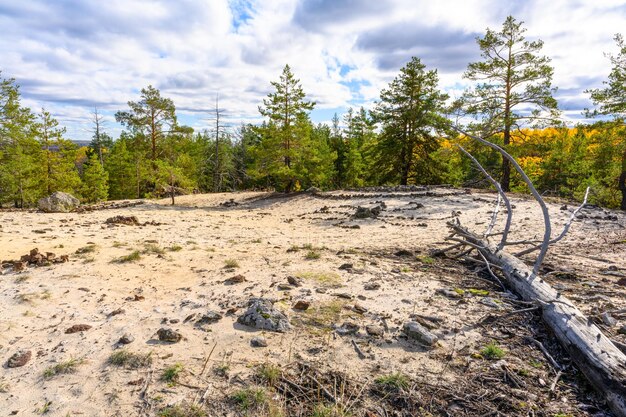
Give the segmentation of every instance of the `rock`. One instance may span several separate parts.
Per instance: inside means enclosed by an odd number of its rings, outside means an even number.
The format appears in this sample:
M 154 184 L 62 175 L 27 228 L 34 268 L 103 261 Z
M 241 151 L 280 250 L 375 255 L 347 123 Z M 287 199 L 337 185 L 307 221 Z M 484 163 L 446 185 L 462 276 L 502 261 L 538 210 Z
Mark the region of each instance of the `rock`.
M 624 325 L 617 331 L 619 335 L 620 334 L 626 335 L 626 325 Z
M 367 290 L 371 291 L 372 290 L 376 290 L 380 289 L 381 285 L 379 283 L 371 282 L 370 283 L 366 283 L 364 286 L 364 289 Z
M 268 345 L 267 339 L 261 336 L 256 336 L 251 339 L 250 343 L 252 347 L 267 347 Z
M 368 311 L 367 308 L 364 307 L 357 303 L 353 306 L 352 310 L 360 314 L 363 314 Z
M 307 310 L 310 306 L 310 302 L 303 300 L 298 300 L 293 307 L 293 309 L 298 310 L 303 310 L 301 311 Z
M 441 288 L 436 290 L 436 294 L 439 294 L 449 298 L 458 299 L 462 298 L 463 297 L 462 293 L 452 290 L 444 288 Z
M 412 321 L 404 324 L 403 328 L 403 332 L 405 333 L 409 340 L 414 340 L 422 344 L 429 346 L 433 346 L 438 341 L 438 337 L 417 322 Z
M 71 334 L 80 332 L 88 330 L 92 328 L 92 326 L 87 324 L 77 324 L 72 326 L 65 330 L 65 334 Z
M 501 309 L 502 307 L 501 303 L 500 303 L 495 299 L 491 297 L 483 297 L 479 302 L 484 305 L 497 309 Z
M 140 223 L 136 216 L 125 216 L 119 215 L 107 219 L 105 222 L 107 224 L 120 224 L 127 225 L 136 226 L 140 225 Z
M 358 219 L 377 218 L 378 216 L 381 212 L 383 208 L 381 206 L 377 206 L 371 209 L 370 208 L 362 207 L 358 206 L 360 207 L 357 207 L 356 211 L 352 216 L 353 219 Z
M 70 212 L 76 208 L 80 205 L 80 201 L 72 195 L 62 192 L 55 192 L 49 196 L 41 199 L 38 202 L 38 208 L 44 212 L 53 213 L 58 213 L 60 212 L 65 213 Z
M 122 335 L 118 341 L 119 344 L 124 345 L 132 343 L 135 339 L 131 334 L 127 333 L 126 333 Z
M 24 366 L 25 364 L 29 362 L 32 356 L 32 351 L 22 351 L 20 350 L 14 354 L 8 359 L 7 364 L 7 368 L 15 368 Z
M 604 324 L 609 327 L 613 327 L 617 324 L 617 320 L 611 316 L 608 312 L 604 312 L 601 316 L 601 318 Z
M 282 291 L 289 291 L 294 289 L 295 288 L 291 285 L 283 283 L 281 283 L 277 285 L 277 290 Z
M 169 328 L 160 328 L 157 332 L 158 337 L 160 341 L 175 343 L 180 341 L 182 339 L 182 335 L 180 333 L 173 330 Z
M 239 274 L 227 279 L 223 282 L 226 285 L 232 285 L 244 282 L 246 281 L 245 276 Z
M 242 315 L 238 317 L 237 322 L 241 324 L 259 329 L 280 332 L 285 332 L 291 329 L 291 326 L 285 314 L 273 307 L 273 303 L 269 300 L 261 298 L 253 298 L 249 300 L 247 309 Z
M 117 309 L 112 311 L 106 316 L 111 317 L 112 317 L 117 315 L 125 313 L 125 310 L 121 308 L 119 308 Z
M 351 300 L 353 298 L 351 294 L 347 293 L 334 293 L 333 295 L 339 298 Z
M 395 254 L 395 256 L 402 257 L 408 257 L 413 256 L 413 254 L 412 252 L 408 250 L 403 249 L 398 251 Z
M 27 263 L 23 261 L 16 261 L 12 263 L 13 269 L 13 271 L 17 272 L 24 271 L 26 268 Z
M 345 322 L 340 326 L 335 329 L 336 333 L 342 336 L 351 335 L 357 333 L 360 328 L 357 324 L 350 322 Z
M 349 263 L 344 263 L 337 269 L 342 270 L 348 270 L 353 268 L 353 264 Z
M 209 310 L 200 317 L 196 324 L 197 325 L 213 324 L 221 320 L 224 317 L 220 313 L 215 311 Z
M 307 188 L 306 192 L 314 194 L 320 193 L 321 191 L 320 189 L 314 186 Z
M 288 283 L 293 286 L 296 287 L 300 287 L 302 284 L 303 280 L 300 278 L 292 276 L 288 276 L 287 279 Z
M 384 334 L 384 329 L 382 326 L 374 325 L 366 325 L 365 329 L 368 335 L 375 336 L 383 336 Z

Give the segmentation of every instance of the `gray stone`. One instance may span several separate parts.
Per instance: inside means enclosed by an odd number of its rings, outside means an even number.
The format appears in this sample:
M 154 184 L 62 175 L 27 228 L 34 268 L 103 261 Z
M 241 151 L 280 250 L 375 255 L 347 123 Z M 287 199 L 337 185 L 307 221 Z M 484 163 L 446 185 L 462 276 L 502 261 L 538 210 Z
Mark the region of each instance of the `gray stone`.
M 357 333 L 360 327 L 356 324 L 351 322 L 345 322 L 340 326 L 335 329 L 336 333 L 342 336 L 351 335 Z
M 403 328 L 403 332 L 405 333 L 409 340 L 414 340 L 422 344 L 429 346 L 433 346 L 438 341 L 438 337 L 432 333 L 424 327 L 418 323 L 412 321 L 404 324 Z
M 61 212 L 65 213 L 70 212 L 76 208 L 80 205 L 80 201 L 72 195 L 62 192 L 55 192 L 49 196 L 41 199 L 38 202 L 38 208 L 43 211 L 53 213 Z
M 618 334 L 621 334 L 626 335 L 626 325 L 624 325 L 618 330 Z
M 617 320 L 611 316 L 608 312 L 604 312 L 601 316 L 602 320 L 605 325 L 609 327 L 613 327 L 617 324 Z
M 135 339 L 131 334 L 127 333 L 126 333 L 122 335 L 118 341 L 118 343 L 124 345 L 132 343 Z
M 268 346 L 268 342 L 267 341 L 264 337 L 260 336 L 256 336 L 251 339 L 250 343 L 252 347 L 266 347 Z
M 367 334 L 371 336 L 383 336 L 384 332 L 384 328 L 382 326 L 374 325 L 367 325 L 365 329 L 366 329 Z
M 157 334 L 160 341 L 169 342 L 175 343 L 180 341 L 182 339 L 182 335 L 180 333 L 173 330 L 169 328 L 162 328 L 157 331 Z
M 249 300 L 247 309 L 242 315 L 238 317 L 237 322 L 241 324 L 259 329 L 280 332 L 285 332 L 291 329 L 291 326 L 285 314 L 273 307 L 273 303 L 269 300 L 261 298 L 253 298 Z
M 219 321 L 224 317 L 220 313 L 210 310 L 203 314 L 200 318 L 196 323 L 196 325 L 200 325 L 211 324 L 215 323 Z

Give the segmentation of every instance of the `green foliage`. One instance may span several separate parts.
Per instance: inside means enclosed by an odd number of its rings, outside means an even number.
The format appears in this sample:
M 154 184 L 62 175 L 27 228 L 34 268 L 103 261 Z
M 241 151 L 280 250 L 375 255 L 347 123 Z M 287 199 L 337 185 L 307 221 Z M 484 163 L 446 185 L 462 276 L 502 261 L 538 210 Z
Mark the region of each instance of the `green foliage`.
M 206 411 L 203 407 L 190 403 L 176 404 L 178 405 L 169 406 L 159 411 L 158 414 L 159 417 L 205 417 L 208 415 Z
M 184 367 L 181 363 L 177 363 L 173 365 L 166 368 L 163 372 L 161 376 L 161 380 L 170 383 L 175 383 L 184 369 Z
M 435 130 L 443 130 L 448 123 L 442 114 L 445 109 L 445 102 L 448 96 L 438 90 L 438 78 L 436 70 L 426 71 L 425 66 L 418 58 L 414 57 L 400 71 L 399 75 L 390 83 L 388 88 L 382 91 L 374 115 L 375 120 L 382 124 L 382 131 L 374 147 L 378 178 L 378 182 L 408 184 L 410 179 L 413 183 L 435 182 L 436 173 L 431 171 L 432 166 L 430 156 L 438 147 Z
M 390 391 L 403 390 L 408 389 L 410 383 L 409 378 L 405 375 L 399 372 L 390 374 L 378 377 L 375 380 L 375 384 L 384 391 Z
M 65 361 L 58 363 L 50 367 L 45 369 L 43 374 L 44 378 L 49 379 L 53 377 L 61 374 L 65 374 L 74 373 L 78 367 L 80 365 L 84 363 L 84 359 L 70 359 Z
M 266 406 L 269 401 L 268 395 L 264 388 L 256 388 L 252 387 L 250 388 L 241 389 L 233 393 L 231 397 L 234 402 L 244 411 L 254 410 Z
M 135 250 L 129 254 L 114 259 L 113 262 L 116 263 L 127 263 L 134 262 L 141 259 L 141 252 L 137 250 Z
M 487 359 L 493 360 L 498 359 L 502 359 L 506 354 L 506 352 L 494 342 L 491 342 L 484 347 L 480 352 L 481 356 Z
M 108 196 L 108 173 L 104 169 L 99 160 L 97 154 L 93 153 L 89 156 L 88 161 L 83 165 L 82 188 L 81 194 L 84 200 L 90 202 L 94 202 L 106 200 Z
M 150 365 L 152 362 L 152 357 L 151 353 L 137 353 L 131 352 L 125 349 L 119 349 L 112 353 L 109 357 L 107 362 L 112 365 L 116 366 L 123 367 L 130 369 L 135 369 L 146 366 Z
M 256 376 L 263 382 L 271 386 L 276 385 L 280 378 L 282 374 L 281 370 L 278 366 L 267 363 L 258 366 L 255 371 Z
M 556 89 L 551 86 L 553 71 L 548 57 L 539 55 L 543 45 L 542 40 L 526 41 L 524 34 L 526 30 L 513 16 L 508 16 L 499 32 L 488 28 L 484 37 L 477 39 L 483 61 L 470 63 L 464 77 L 477 83 L 473 88 L 468 90 L 456 104 L 457 108 L 462 108 L 464 112 L 476 118 L 478 125 L 474 127 L 480 130 L 482 136 L 489 138 L 499 132 L 503 132 L 503 146 L 508 146 L 515 138 L 517 129 L 527 126 L 538 126 L 547 123 L 555 124 L 558 113 L 556 100 L 552 96 Z M 503 160 L 501 186 L 507 192 L 510 188 L 510 162 Z

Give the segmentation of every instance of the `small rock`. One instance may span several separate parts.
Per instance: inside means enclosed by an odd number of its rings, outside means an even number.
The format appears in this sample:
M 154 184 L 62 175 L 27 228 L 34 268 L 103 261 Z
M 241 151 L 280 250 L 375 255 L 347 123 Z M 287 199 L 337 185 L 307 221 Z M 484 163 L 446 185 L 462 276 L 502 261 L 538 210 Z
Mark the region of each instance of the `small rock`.
M 110 317 L 125 313 L 125 310 L 121 308 L 118 308 L 118 309 L 111 311 L 108 315 L 108 317 Z
M 314 194 L 317 194 L 321 192 L 322 191 L 318 188 L 314 186 L 307 188 L 306 192 Z
M 277 289 L 280 291 L 289 291 L 294 289 L 295 288 L 291 285 L 283 283 L 281 283 L 277 285 Z
M 160 341 L 170 342 L 174 343 L 178 342 L 182 339 L 182 335 L 180 333 L 173 330 L 169 328 L 162 328 L 157 331 L 157 334 Z
M 80 332 L 88 330 L 92 328 L 92 326 L 87 324 L 77 324 L 72 326 L 65 330 L 65 334 L 71 334 Z
M 259 329 L 280 332 L 284 332 L 291 329 L 291 326 L 285 314 L 273 307 L 273 302 L 269 300 L 261 298 L 251 298 L 248 303 L 248 308 L 237 320 L 238 323 Z
M 351 294 L 345 293 L 334 293 L 333 295 L 339 298 L 351 300 L 353 298 Z
M 267 347 L 268 345 L 267 339 L 261 336 L 256 336 L 251 339 L 250 343 L 252 347 Z
M 380 289 L 381 285 L 378 283 L 373 282 L 371 283 L 367 283 L 364 285 L 364 289 L 367 290 L 376 290 Z
M 483 297 L 479 302 L 484 305 L 497 309 L 501 309 L 502 308 L 501 304 L 498 301 L 491 297 Z
M 360 328 L 357 324 L 350 322 L 345 322 L 340 326 L 335 329 L 336 333 L 342 336 L 351 335 L 357 333 Z
M 200 318 L 196 323 L 196 325 L 212 324 L 217 322 L 221 320 L 223 317 L 220 313 L 215 311 L 210 310 L 203 314 Z
M 403 332 L 407 335 L 408 339 L 417 341 L 428 346 L 433 346 L 438 341 L 438 337 L 429 331 L 423 326 L 416 322 L 406 322 L 403 327 Z
M 353 268 L 353 264 L 349 263 L 344 263 L 337 269 L 342 270 L 348 270 Z
M 436 290 L 436 294 L 442 295 L 449 298 L 458 299 L 462 298 L 463 296 L 462 294 L 453 290 L 444 288 L 441 288 Z
M 602 320 L 605 325 L 609 327 L 613 327 L 617 324 L 617 320 L 612 317 L 608 312 L 604 312 L 601 316 Z
M 384 329 L 382 326 L 374 325 L 366 325 L 365 329 L 368 335 L 375 336 L 383 336 L 384 334 Z
M 310 306 L 311 303 L 307 301 L 303 300 L 298 300 L 293 307 L 293 309 L 298 310 L 303 310 L 301 311 L 307 310 Z
M 244 282 L 246 281 L 245 277 L 243 275 L 239 274 L 227 279 L 223 282 L 226 285 L 232 285 Z
M 402 257 L 408 257 L 413 256 L 413 253 L 410 251 L 404 249 L 397 251 L 395 254 L 395 256 Z
M 620 334 L 626 335 L 626 325 L 624 325 L 617 331 L 619 335 Z
M 132 343 L 135 339 L 131 334 L 127 333 L 126 333 L 122 335 L 118 341 L 118 343 L 124 345 Z
M 32 356 L 32 351 L 18 351 L 9 358 L 7 362 L 7 367 L 10 368 L 22 367 L 29 362 Z
M 357 303 L 353 307 L 353 311 L 354 311 L 360 314 L 363 314 L 368 311 L 366 308 Z
M 302 284 L 302 279 L 297 277 L 292 276 L 288 276 L 287 279 L 288 283 L 293 286 L 296 287 L 300 287 Z

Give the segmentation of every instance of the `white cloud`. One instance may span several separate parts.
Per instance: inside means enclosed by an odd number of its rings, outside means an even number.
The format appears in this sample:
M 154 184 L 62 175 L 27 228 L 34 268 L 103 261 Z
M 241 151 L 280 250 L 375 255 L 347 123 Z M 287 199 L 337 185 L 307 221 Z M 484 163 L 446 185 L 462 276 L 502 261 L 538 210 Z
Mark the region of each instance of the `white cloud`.
M 574 118 L 587 102 L 583 89 L 599 86 L 609 71 L 609 63 L 602 53 L 614 50 L 613 34 L 623 29 L 626 7 L 623 1 L 554 0 L 550 1 L 444 0 L 435 2 L 423 0 L 278 0 L 192 0 L 172 1 L 115 0 L 104 2 L 92 0 L 61 0 L 53 2 L 42 0 L 0 0 L 0 22 L 3 32 L 0 42 L 1 69 L 4 77 L 15 77 L 21 85 L 26 104 L 36 109 L 45 106 L 66 126 L 71 137 L 82 140 L 88 137 L 91 109 L 97 105 L 109 118 L 109 129 L 116 135 L 120 129 L 112 120 L 112 113 L 126 107 L 126 101 L 138 99 L 140 89 L 151 84 L 173 99 L 181 114 L 197 128 L 205 125 L 205 112 L 212 107 L 216 92 L 220 93 L 220 104 L 228 110 L 233 120 L 252 120 L 258 116 L 257 108 L 286 63 L 290 64 L 311 99 L 317 100 L 319 109 L 341 109 L 352 105 L 371 104 L 404 63 L 415 53 L 429 66 L 439 68 L 442 88 L 456 95 L 464 85 L 461 75 L 468 61 L 479 57 L 473 38 L 482 34 L 488 26 L 497 30 L 508 13 L 526 22 L 527 37 L 544 39 L 544 53 L 552 58 L 555 68 L 554 85 L 560 87 L 567 110 L 566 117 Z

